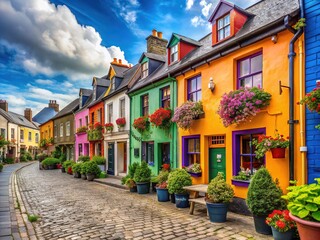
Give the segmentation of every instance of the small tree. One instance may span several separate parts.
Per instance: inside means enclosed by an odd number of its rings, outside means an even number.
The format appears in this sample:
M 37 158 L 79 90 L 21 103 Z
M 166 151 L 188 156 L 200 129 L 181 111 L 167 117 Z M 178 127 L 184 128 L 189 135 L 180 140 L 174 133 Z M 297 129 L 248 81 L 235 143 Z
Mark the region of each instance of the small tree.
M 168 181 L 168 190 L 170 194 L 174 194 L 172 193 L 178 194 L 182 194 L 187 192 L 183 187 L 192 185 L 192 181 L 191 177 L 188 172 L 184 169 L 175 169 L 169 174 Z
M 135 171 L 133 180 L 137 183 L 148 182 L 150 182 L 151 178 L 151 170 L 148 166 L 148 164 L 144 161 L 142 161 L 140 166 L 137 167 Z
M 208 186 L 208 196 L 206 200 L 209 202 L 216 203 L 229 203 L 232 199 L 234 195 L 234 192 L 231 186 L 225 182 L 222 172 L 218 172 L 217 176 L 211 180 L 211 181 Z
M 253 215 L 260 216 L 267 215 L 271 213 L 275 209 L 283 210 L 286 206 L 285 201 L 280 197 L 284 194 L 278 185 L 278 180 L 274 181 L 271 176 L 269 172 L 266 168 L 260 168 L 254 175 L 250 183 L 247 195 L 247 204 L 249 209 Z

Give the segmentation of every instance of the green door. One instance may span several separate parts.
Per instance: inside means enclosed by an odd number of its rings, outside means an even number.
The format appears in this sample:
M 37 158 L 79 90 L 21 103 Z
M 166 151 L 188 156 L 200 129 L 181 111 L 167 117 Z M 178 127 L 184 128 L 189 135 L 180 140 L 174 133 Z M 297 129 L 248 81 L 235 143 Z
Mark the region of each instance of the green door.
M 108 143 L 108 168 L 107 173 L 111 175 L 114 175 L 114 143 Z
M 209 151 L 209 182 L 216 176 L 218 172 L 222 172 L 226 177 L 226 163 L 225 148 L 210 148 Z

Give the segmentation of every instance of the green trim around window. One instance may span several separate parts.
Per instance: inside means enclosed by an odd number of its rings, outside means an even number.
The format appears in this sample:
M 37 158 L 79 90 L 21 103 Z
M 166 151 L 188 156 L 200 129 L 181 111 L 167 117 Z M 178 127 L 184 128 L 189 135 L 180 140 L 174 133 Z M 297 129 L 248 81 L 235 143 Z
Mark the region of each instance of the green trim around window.
M 149 60 L 145 55 L 140 64 L 142 64 L 149 61 Z
M 168 47 L 170 48 L 177 44 L 180 40 L 178 37 L 174 36 L 170 43 Z

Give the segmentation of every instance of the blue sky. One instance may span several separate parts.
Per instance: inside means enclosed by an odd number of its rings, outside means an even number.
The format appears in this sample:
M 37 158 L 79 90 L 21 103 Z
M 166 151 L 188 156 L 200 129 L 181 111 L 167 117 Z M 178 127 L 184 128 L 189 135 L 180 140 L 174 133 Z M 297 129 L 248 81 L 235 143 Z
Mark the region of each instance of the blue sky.
M 107 75 L 110 62 L 115 57 L 132 64 L 136 64 L 142 52 L 146 50 L 146 37 L 150 35 L 153 28 L 164 33 L 162 37 L 169 39 L 173 32 L 190 37 L 197 40 L 209 33 L 211 29 L 207 21 L 219 0 L 163 0 L 159 1 L 147 0 L 30 0 L 26 1 L 16 0 L 0 0 L 0 98 L 9 101 L 9 110 L 22 114 L 25 107 L 31 107 L 34 115 L 48 104 L 49 100 L 56 100 L 60 105 L 60 109 L 77 97 L 80 87 L 91 88 L 92 77 Z M 259 0 L 230 0 L 237 5 L 246 8 Z

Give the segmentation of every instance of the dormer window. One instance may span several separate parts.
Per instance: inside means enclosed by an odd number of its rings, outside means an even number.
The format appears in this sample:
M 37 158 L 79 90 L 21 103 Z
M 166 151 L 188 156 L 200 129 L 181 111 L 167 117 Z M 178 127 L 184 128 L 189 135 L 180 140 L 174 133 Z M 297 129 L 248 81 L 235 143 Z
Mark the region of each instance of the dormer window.
M 217 20 L 217 31 L 218 41 L 220 41 L 230 36 L 230 14 L 227 15 Z
M 178 60 L 178 44 L 174 45 L 174 46 L 170 48 L 170 62 L 172 63 Z
M 115 79 L 114 77 L 111 81 L 111 89 L 114 90 L 115 90 Z
M 93 90 L 93 99 L 96 100 L 96 85 L 94 85 Z
M 142 62 L 142 78 L 144 78 L 148 76 L 148 62 L 144 62 L 143 64 Z

